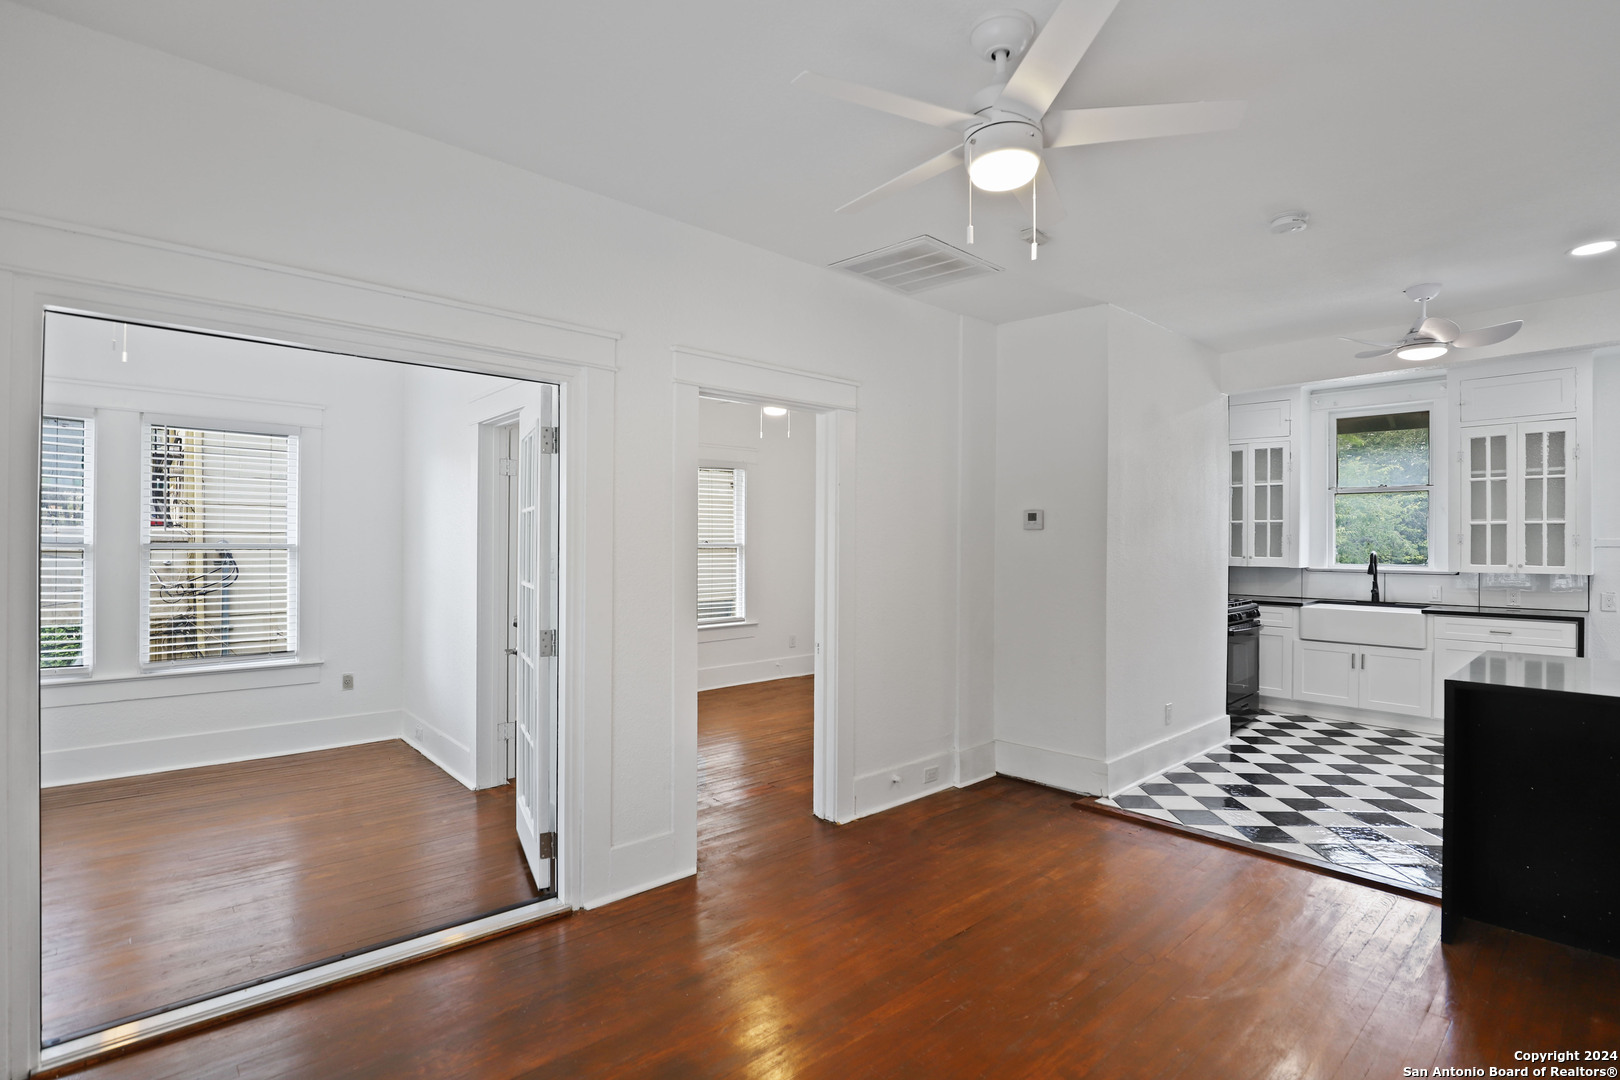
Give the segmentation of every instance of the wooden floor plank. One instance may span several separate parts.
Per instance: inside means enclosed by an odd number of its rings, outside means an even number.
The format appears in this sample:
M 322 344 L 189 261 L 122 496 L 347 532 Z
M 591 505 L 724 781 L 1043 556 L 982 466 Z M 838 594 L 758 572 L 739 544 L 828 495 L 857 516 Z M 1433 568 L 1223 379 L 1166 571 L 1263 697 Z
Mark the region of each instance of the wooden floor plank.
M 377 943 L 468 918 L 537 896 L 516 842 L 511 785 L 473 793 L 398 740 L 310 753 L 47 789 L 41 793 L 44 1036 L 50 1039 Z
M 1073 796 L 1004 777 L 948 791 L 839 827 L 810 816 L 811 680 L 797 679 L 700 694 L 699 877 L 361 982 L 90 1069 L 95 1078 L 228 1076 L 257 1078 L 850 1077 L 1182 1077 L 1399 1076 L 1403 1064 L 1512 1065 L 1484 1058 L 1571 1037 L 1613 1038 L 1620 1015 L 1620 961 L 1482 927 L 1451 947 L 1437 943 L 1433 905 L 1070 808 Z

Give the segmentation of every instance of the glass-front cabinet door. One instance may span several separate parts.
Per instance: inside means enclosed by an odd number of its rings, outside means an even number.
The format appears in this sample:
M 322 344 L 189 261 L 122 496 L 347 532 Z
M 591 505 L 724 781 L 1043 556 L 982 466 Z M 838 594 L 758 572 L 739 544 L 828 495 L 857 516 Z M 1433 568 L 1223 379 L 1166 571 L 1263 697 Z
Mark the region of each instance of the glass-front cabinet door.
M 1462 570 L 1469 572 L 1499 572 L 1555 573 L 1569 570 L 1574 563 L 1574 423 L 1567 420 L 1464 428 L 1462 436 L 1463 496 L 1467 522 L 1460 536 Z
M 1229 502 L 1229 530 L 1230 560 L 1233 565 L 1290 565 L 1294 534 L 1290 478 L 1291 458 L 1287 442 L 1233 444 L 1230 448 Z

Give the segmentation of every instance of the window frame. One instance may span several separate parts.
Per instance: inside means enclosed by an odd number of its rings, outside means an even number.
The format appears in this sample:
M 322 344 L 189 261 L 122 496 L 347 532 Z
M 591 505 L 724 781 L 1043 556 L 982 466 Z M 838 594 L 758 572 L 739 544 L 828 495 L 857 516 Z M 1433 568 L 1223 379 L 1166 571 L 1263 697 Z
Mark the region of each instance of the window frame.
M 51 542 L 45 531 L 43 520 L 39 521 L 38 536 L 41 566 L 45 551 L 52 549 L 82 550 L 83 570 L 80 664 L 60 667 L 38 667 L 41 683 L 72 682 L 92 678 L 95 672 L 96 606 L 95 545 L 96 526 L 96 418 L 94 409 L 46 402 L 40 412 L 40 443 L 43 451 L 43 423 L 50 418 L 77 420 L 85 425 L 84 448 L 84 507 L 82 532 L 75 543 Z M 43 452 L 36 478 L 40 489 L 36 494 L 36 513 L 40 512 L 39 502 L 43 495 Z M 38 573 L 36 569 L 36 607 L 41 601 Z
M 1380 572 L 1447 572 L 1450 548 L 1446 545 L 1448 474 L 1445 449 L 1449 438 L 1449 417 L 1443 387 L 1437 392 L 1416 395 L 1377 393 L 1379 399 L 1362 405 L 1336 405 L 1319 412 L 1322 428 L 1318 443 L 1322 455 L 1320 499 L 1314 509 L 1321 540 L 1313 545 L 1315 557 L 1311 569 L 1360 572 L 1365 567 L 1361 564 L 1337 562 L 1336 521 L 1336 499 L 1339 494 L 1370 494 L 1421 491 L 1428 493 L 1427 560 L 1421 564 L 1380 563 Z M 1429 472 L 1427 484 L 1364 488 L 1338 486 L 1337 432 L 1339 420 L 1425 411 L 1429 417 Z
M 696 623 L 698 630 L 706 630 L 749 625 L 747 594 L 747 513 L 749 501 L 747 495 L 747 466 L 730 462 L 716 462 L 702 461 L 698 467 L 700 489 L 703 471 L 730 471 L 733 475 L 733 517 L 734 523 L 733 540 L 729 542 L 704 541 L 699 535 L 695 552 L 718 548 L 735 548 L 737 552 L 736 601 L 734 613 L 725 618 L 705 619 L 698 613 Z
M 138 568 L 135 583 L 138 605 L 137 638 L 135 644 L 136 671 L 142 676 L 199 673 L 249 667 L 296 665 L 305 659 L 303 578 L 305 572 L 303 550 L 306 491 L 305 428 L 295 425 L 227 418 L 188 416 L 142 411 L 139 418 L 140 475 L 137 502 L 139 514 Z M 290 440 L 288 469 L 289 503 L 288 537 L 285 544 L 231 544 L 238 550 L 287 550 L 288 602 L 287 625 L 289 648 L 283 652 L 246 654 L 241 656 L 157 661 L 150 660 L 151 610 L 151 559 L 154 548 L 151 525 L 152 491 L 151 448 L 152 430 L 157 427 L 173 427 L 212 432 L 286 437 Z M 181 548 L 185 546 L 159 542 L 158 548 Z M 197 550 L 222 546 L 215 544 L 196 544 Z

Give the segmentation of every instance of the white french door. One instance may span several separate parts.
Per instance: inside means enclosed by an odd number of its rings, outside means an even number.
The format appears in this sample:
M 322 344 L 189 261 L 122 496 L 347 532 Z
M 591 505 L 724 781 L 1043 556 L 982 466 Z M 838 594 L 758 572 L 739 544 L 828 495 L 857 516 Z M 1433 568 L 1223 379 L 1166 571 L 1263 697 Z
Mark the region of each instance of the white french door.
M 520 843 L 536 885 L 542 892 L 555 887 L 555 795 L 554 774 L 558 663 L 557 604 L 557 518 L 555 507 L 557 489 L 556 388 L 541 383 L 541 403 L 536 417 L 525 412 L 520 430 L 518 462 L 516 601 L 517 641 L 515 658 L 517 687 L 515 727 L 516 777 L 516 827 Z

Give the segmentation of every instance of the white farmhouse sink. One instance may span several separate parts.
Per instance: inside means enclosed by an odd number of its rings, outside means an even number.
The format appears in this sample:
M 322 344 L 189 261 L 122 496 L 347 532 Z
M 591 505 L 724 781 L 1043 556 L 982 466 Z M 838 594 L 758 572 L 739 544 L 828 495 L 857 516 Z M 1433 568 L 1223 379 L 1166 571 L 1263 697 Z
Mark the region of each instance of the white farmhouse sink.
M 1317 603 L 1302 606 L 1299 620 L 1299 637 L 1304 639 L 1374 646 L 1385 646 L 1419 649 L 1428 647 L 1425 616 L 1420 608 L 1347 604 Z

